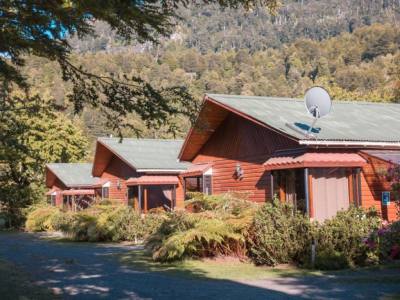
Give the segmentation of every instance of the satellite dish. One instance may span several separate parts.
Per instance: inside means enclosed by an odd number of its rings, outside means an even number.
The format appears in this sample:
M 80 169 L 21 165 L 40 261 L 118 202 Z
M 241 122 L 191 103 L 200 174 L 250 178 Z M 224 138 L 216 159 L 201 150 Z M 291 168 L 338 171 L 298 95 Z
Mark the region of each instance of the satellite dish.
M 311 88 L 306 91 L 305 96 L 305 103 L 307 111 L 315 118 L 320 118 L 326 116 L 330 111 L 332 106 L 332 102 L 329 94 L 324 88 L 316 86 Z
M 318 119 L 325 116 L 330 113 L 332 105 L 331 98 L 329 94 L 325 89 L 321 87 L 316 86 L 307 90 L 305 94 L 305 105 L 307 110 L 314 118 L 313 124 L 309 127 L 308 134 L 310 134 L 314 126 Z

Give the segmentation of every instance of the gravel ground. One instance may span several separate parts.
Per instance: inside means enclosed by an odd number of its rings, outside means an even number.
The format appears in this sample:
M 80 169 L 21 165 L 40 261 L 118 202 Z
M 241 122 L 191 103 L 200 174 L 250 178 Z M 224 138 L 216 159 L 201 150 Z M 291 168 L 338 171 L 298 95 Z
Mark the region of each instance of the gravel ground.
M 216 299 L 353 299 L 378 299 L 388 295 L 395 294 L 400 295 L 400 270 L 394 269 L 376 271 L 364 271 L 339 275 L 292 277 L 279 278 L 251 281 L 238 281 L 202 279 L 190 277 L 170 276 L 153 272 L 143 272 L 122 265 L 113 255 L 135 250 L 135 247 L 122 245 L 75 243 L 58 243 L 41 239 L 40 235 L 24 233 L 0 233 L 0 257 L 13 263 L 30 273 L 37 284 L 48 287 L 65 299 Z

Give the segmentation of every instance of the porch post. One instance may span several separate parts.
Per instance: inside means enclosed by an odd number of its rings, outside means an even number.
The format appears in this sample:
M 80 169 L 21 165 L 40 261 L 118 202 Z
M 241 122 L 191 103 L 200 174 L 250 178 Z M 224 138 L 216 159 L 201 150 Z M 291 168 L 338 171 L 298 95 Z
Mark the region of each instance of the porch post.
M 144 212 L 147 213 L 148 205 L 148 189 L 146 185 L 144 188 Z
M 358 207 L 362 207 L 362 203 L 361 184 L 361 168 L 357 168 L 356 170 L 356 174 L 357 190 L 357 205 Z
M 139 212 L 140 214 L 142 210 L 141 201 L 142 196 L 141 193 L 141 185 L 138 185 L 138 206 Z
M 172 206 L 171 208 L 173 211 L 176 205 L 176 185 L 173 185 L 173 189 L 172 200 L 171 206 Z
M 271 201 L 275 200 L 274 199 L 274 178 L 273 171 L 271 171 L 270 174 L 270 191 Z
M 310 206 L 309 199 L 310 201 L 309 188 L 309 170 L 310 169 L 306 168 L 304 170 L 304 175 L 305 191 L 306 209 L 307 216 L 310 217 Z

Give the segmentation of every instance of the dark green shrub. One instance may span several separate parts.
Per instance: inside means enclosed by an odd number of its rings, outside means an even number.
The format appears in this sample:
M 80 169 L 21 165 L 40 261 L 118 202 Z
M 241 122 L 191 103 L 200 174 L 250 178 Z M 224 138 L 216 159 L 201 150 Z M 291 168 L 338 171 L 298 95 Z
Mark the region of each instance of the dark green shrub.
M 316 243 L 317 258 L 322 252 L 325 256 L 329 253 L 338 253 L 338 255 L 346 258 L 347 262 L 347 266 L 363 265 L 367 259 L 368 248 L 365 243 L 365 238 L 368 237 L 371 232 L 379 227 L 381 221 L 376 211 L 372 210 L 366 211 L 361 208 L 351 207 L 345 211 L 339 211 L 335 217 L 326 221 L 318 226 L 314 236 Z
M 53 206 L 41 206 L 34 208 L 28 213 L 27 218 L 25 225 L 26 230 L 34 232 L 45 231 L 51 231 L 53 230 L 52 226 L 51 219 L 55 214 L 59 213 L 59 209 Z
M 315 268 L 321 270 L 337 270 L 344 269 L 349 267 L 349 263 L 347 258 L 343 253 L 330 249 L 325 249 L 327 250 L 322 250 L 317 253 L 315 261 Z
M 272 203 L 267 203 L 260 207 L 254 216 L 254 220 L 251 226 L 248 240 L 249 248 L 249 255 L 254 262 L 259 265 L 267 265 L 272 266 L 283 263 L 295 263 L 302 264 L 309 253 L 312 239 L 311 230 L 312 225 L 307 217 L 296 211 L 290 205 L 281 203 L 277 200 Z

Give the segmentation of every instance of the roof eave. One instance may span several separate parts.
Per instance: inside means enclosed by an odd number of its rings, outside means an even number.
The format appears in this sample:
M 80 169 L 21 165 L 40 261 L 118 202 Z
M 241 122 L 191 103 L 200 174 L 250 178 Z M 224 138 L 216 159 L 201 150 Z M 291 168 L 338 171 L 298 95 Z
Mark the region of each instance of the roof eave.
M 97 142 L 99 143 L 112 153 L 120 159 L 130 167 L 134 169 L 133 170 L 137 171 L 136 167 L 130 163 L 130 162 L 125 159 L 120 155 L 113 149 L 105 143 L 98 139 Z

